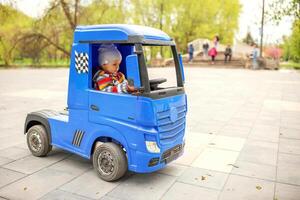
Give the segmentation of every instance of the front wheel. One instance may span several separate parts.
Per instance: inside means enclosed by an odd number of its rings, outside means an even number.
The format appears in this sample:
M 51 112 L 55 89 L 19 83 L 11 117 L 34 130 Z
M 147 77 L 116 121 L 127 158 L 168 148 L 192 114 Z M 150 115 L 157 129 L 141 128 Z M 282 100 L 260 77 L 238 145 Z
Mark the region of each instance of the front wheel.
M 127 159 L 125 153 L 122 148 L 118 145 L 114 143 L 108 142 L 109 143 L 104 143 L 96 148 L 93 155 L 93 166 L 100 178 L 106 181 L 114 181 L 122 177 L 126 173 L 127 169 Z
M 28 131 L 26 135 L 27 139 L 27 144 L 29 149 L 34 156 L 40 157 L 45 156 L 51 151 L 52 147 L 50 144 L 48 137 L 48 135 L 43 125 L 33 125 Z

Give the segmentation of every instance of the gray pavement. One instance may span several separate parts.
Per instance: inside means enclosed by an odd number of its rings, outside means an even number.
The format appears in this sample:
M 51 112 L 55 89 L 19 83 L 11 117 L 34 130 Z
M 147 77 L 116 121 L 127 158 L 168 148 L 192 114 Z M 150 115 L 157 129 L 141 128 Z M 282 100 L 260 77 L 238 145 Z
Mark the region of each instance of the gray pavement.
M 120 200 L 150 199 L 177 200 L 187 199 L 216 200 L 252 199 L 259 200 L 300 200 L 300 73 L 295 71 L 257 71 L 234 69 L 186 68 L 186 89 L 189 105 L 186 136 L 186 149 L 184 155 L 164 169 L 153 174 L 137 174 L 129 173 L 120 181 L 111 183 L 105 182 L 98 178 L 92 168 L 91 162 L 56 148 L 46 158 L 37 158 L 32 156 L 26 146 L 23 128 L 26 113 L 45 108 L 57 110 L 61 110 L 66 106 L 68 69 L 26 69 L 0 70 L 0 199 L 72 199 L 85 200 L 89 199 Z M 152 73 L 167 74 L 169 69 L 155 69 Z

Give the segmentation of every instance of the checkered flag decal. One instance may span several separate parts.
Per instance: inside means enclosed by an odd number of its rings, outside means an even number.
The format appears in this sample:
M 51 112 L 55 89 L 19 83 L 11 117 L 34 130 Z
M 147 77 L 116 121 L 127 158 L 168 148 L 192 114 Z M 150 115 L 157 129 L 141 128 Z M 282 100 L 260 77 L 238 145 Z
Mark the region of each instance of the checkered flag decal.
M 75 65 L 77 72 L 77 73 L 81 74 L 82 73 L 87 73 L 88 71 L 88 66 L 89 58 L 87 53 L 78 53 L 76 50 L 75 53 Z

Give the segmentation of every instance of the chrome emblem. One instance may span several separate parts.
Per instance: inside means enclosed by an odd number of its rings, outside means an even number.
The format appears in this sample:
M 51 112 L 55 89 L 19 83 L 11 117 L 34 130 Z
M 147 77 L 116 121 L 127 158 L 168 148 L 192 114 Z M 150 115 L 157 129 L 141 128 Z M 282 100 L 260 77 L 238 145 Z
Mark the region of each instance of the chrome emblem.
M 175 122 L 178 118 L 178 113 L 176 107 L 171 107 L 170 110 L 170 118 L 171 122 Z

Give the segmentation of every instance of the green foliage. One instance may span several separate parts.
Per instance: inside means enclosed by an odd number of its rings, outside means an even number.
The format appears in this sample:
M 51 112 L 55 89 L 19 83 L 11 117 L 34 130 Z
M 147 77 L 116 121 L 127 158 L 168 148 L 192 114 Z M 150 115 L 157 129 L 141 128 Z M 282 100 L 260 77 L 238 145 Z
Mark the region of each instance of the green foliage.
M 270 4 L 270 8 L 268 14 L 271 18 L 274 21 L 278 23 L 283 17 L 288 16 L 295 18 L 295 20 L 300 20 L 300 0 L 288 0 L 290 1 L 282 0 L 275 0 Z
M 285 63 L 280 63 L 280 67 L 282 68 L 289 69 L 293 69 L 300 70 L 300 63 L 290 62 L 283 62 Z
M 239 0 L 191 0 L 187 1 L 175 0 L 93 0 L 88 4 L 84 4 L 79 0 L 51 0 L 50 5 L 42 17 L 34 20 L 9 6 L 0 5 L 0 21 L 1 25 L 0 34 L 0 60 L 4 60 L 6 64 L 10 64 L 11 60 L 15 62 L 18 58 L 30 59 L 32 63 L 51 63 L 52 61 L 67 60 L 70 54 L 74 28 L 78 25 L 117 23 L 121 23 L 138 24 L 157 28 L 161 29 L 174 38 L 181 52 L 186 52 L 187 43 L 198 38 L 212 38 L 217 34 L 220 38 L 222 43 L 232 43 L 235 31 L 238 29 L 238 20 L 240 9 Z M 161 55 L 168 54 L 161 48 L 159 49 Z M 158 52 L 151 52 L 156 55 Z
M 291 60 L 295 62 L 300 62 L 300 20 L 296 21 L 295 21 L 293 25 L 292 35 L 290 37 L 286 38 L 284 38 L 284 42 L 283 47 L 284 52 L 283 57 L 285 61 Z
M 6 65 L 9 65 L 13 58 L 17 57 L 21 57 L 20 56 L 21 49 L 18 49 L 18 46 L 20 38 L 23 32 L 27 31 L 32 24 L 32 19 L 24 14 L 20 12 L 9 6 L 4 5 L 0 4 L 0 28 L 1 26 L 0 33 L 0 60 L 3 60 Z M 14 51 L 16 49 L 19 51 Z
M 295 22 L 293 26 L 293 31 L 291 37 L 290 45 L 291 51 L 292 60 L 299 62 L 300 62 L 300 20 L 299 20 Z

